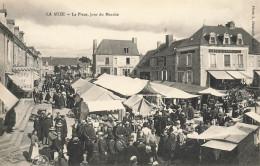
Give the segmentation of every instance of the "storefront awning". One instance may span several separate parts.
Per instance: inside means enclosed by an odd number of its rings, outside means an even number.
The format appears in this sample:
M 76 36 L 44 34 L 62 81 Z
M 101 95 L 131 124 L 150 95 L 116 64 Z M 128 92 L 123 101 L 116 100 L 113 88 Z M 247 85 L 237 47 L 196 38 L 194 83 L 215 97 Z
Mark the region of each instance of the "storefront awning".
M 216 149 L 227 151 L 232 151 L 237 145 L 238 144 L 227 142 L 214 140 L 210 140 L 212 141 L 209 141 L 201 146 L 206 147 L 207 147 L 211 148 Z
M 21 82 L 19 78 L 15 75 L 8 75 L 8 76 L 13 82 L 15 84 L 19 87 L 21 87 L 26 86 L 22 83 L 24 82 Z
M 224 79 L 233 80 L 234 78 L 229 75 L 226 71 L 208 71 L 211 75 L 217 79 Z
M 260 77 L 260 71 L 255 71 L 256 72 Z
M 0 84 L 0 99 L 5 105 L 7 109 L 8 110 L 9 110 L 17 103 L 19 99 L 14 96 L 1 82 Z
M 108 101 L 90 101 L 87 103 L 89 111 L 90 112 L 109 111 L 112 110 L 125 110 L 125 108 L 122 104 L 120 100 L 110 100 Z
M 236 79 L 246 79 L 245 75 L 244 75 L 238 71 L 226 71 L 226 72 Z
M 245 71 L 241 71 L 239 72 L 247 78 L 245 79 L 253 79 L 253 77 L 248 75 L 249 74 Z
M 259 123 L 260 123 L 260 115 L 259 115 L 254 112 L 246 112 L 248 113 L 244 113 L 251 118 Z

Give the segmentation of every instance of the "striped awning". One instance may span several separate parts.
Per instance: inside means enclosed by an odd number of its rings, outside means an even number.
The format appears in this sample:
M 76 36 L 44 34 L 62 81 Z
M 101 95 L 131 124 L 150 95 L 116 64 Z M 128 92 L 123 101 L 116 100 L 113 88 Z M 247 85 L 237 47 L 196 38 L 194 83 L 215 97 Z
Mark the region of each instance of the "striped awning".
M 225 71 L 208 71 L 214 78 L 219 79 L 223 79 L 232 80 L 235 79 L 231 76 Z

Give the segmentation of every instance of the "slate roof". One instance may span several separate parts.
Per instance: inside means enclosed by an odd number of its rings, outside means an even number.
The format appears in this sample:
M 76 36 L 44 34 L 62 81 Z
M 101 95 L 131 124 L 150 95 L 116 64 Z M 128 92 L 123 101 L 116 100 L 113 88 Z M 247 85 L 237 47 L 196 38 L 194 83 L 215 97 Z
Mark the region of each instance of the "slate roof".
M 178 40 L 171 43 L 169 47 L 166 46 L 166 44 L 162 44 L 163 46 L 159 48 L 159 51 L 153 55 L 151 56 L 154 57 L 163 56 L 167 56 L 174 55 L 176 52 L 176 48 L 180 46 L 179 45 L 183 42 L 187 40 L 185 39 L 181 39 L 183 40 Z
M 139 62 L 137 66 L 137 67 L 146 66 L 150 66 L 150 58 L 153 54 L 157 52 L 156 48 L 155 50 L 149 50 L 143 57 Z
M 99 45 L 96 52 L 96 55 L 131 55 L 134 56 L 139 55 L 139 52 L 135 43 L 134 43 L 130 40 L 119 40 L 103 39 Z M 126 54 L 124 50 L 124 48 L 128 48 L 128 51 L 130 51 Z
M 243 46 L 249 46 L 249 53 L 260 53 L 260 43 L 254 38 L 246 31 L 242 28 L 235 27 L 234 29 L 230 29 L 229 27 L 223 26 L 204 26 L 201 28 L 190 37 L 180 44 L 179 47 L 183 47 L 201 44 L 202 45 L 215 45 L 219 46 L 223 45 L 223 35 L 226 33 L 230 35 L 232 35 L 230 40 L 231 42 L 228 46 L 241 47 L 241 46 L 236 44 L 236 37 L 238 33 L 242 34 L 243 42 Z M 219 35 L 215 38 L 217 39 L 217 44 L 209 44 L 209 36 L 211 32 L 213 32 L 217 35 Z M 254 47 L 253 45 L 254 43 Z
M 60 57 L 42 57 L 43 66 L 44 65 L 45 65 L 47 61 L 48 63 L 48 65 L 51 66 L 56 66 L 54 65 L 61 66 L 59 65 L 65 66 L 69 66 L 71 65 L 76 66 L 79 62 L 78 58 L 74 58 Z

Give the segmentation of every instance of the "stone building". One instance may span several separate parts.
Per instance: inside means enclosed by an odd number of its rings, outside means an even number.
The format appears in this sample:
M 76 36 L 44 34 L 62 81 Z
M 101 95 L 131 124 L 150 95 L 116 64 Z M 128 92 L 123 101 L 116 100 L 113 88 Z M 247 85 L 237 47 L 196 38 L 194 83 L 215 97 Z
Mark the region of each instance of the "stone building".
M 140 58 L 139 52 L 137 46 L 137 40 L 136 38 L 132 38 L 132 42 L 131 40 L 117 40 L 103 39 L 97 48 L 97 40 L 93 40 L 93 74 L 102 74 L 104 73 L 116 75 L 123 75 L 127 76 L 131 74 L 136 66 L 139 62 Z
M 24 40 L 24 32 L 19 30 L 19 26 L 15 26 L 15 21 L 11 19 L 7 19 L 7 9 L 0 9 L 0 82 L 6 87 L 14 94 L 18 97 L 31 97 L 32 92 L 34 87 L 34 80 L 40 79 L 41 73 L 40 69 L 41 65 L 41 56 L 40 52 L 32 48 L 27 47 Z M 0 95 L 0 113 L 2 113 L 4 109 L 4 105 L 2 102 L 5 97 Z

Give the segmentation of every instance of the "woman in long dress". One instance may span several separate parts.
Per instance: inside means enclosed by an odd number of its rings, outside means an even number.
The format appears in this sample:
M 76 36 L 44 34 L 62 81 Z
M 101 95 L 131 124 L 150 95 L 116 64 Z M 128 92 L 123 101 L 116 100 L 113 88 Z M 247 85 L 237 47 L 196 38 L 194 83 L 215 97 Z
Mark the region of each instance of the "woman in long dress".
M 31 144 L 29 152 L 29 161 L 33 161 L 33 159 L 38 159 L 36 158 L 39 154 L 38 141 L 39 143 L 37 135 L 37 130 L 34 130 L 32 133 L 31 140 Z

